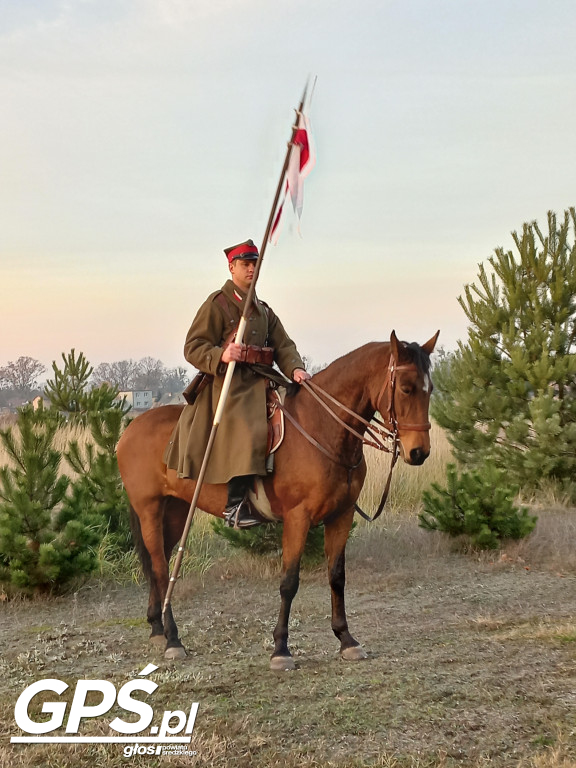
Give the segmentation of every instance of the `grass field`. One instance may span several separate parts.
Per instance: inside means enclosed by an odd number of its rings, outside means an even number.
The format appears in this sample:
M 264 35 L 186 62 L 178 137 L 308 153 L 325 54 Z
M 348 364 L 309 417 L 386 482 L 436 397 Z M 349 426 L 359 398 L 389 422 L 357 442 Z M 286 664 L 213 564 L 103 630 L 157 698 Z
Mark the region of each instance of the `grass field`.
M 414 517 L 389 512 L 383 520 L 359 530 L 349 545 L 347 596 L 351 630 L 369 652 L 366 662 L 341 662 L 330 626 L 330 597 L 323 568 L 304 572 L 290 622 L 291 646 L 298 669 L 282 675 L 268 671 L 271 637 L 278 610 L 278 563 L 232 554 L 213 536 L 208 540 L 210 567 L 179 582 L 173 603 L 188 658 L 180 664 L 165 661 L 160 650 L 147 644 L 146 588 L 94 579 L 70 595 L 55 599 L 0 604 L 0 766 L 117 767 L 127 764 L 119 745 L 10 746 L 8 738 L 15 733 L 13 706 L 26 685 L 45 677 L 62 679 L 73 688 L 77 679 L 106 679 L 119 688 L 151 662 L 159 668 L 150 676 L 160 687 L 150 700 L 159 714 L 166 709 L 188 711 L 192 702 L 200 703 L 191 748 L 199 754 L 192 757 L 131 757 L 128 764 L 256 768 L 363 768 L 369 766 L 392 768 L 566 768 L 576 765 L 576 570 L 567 553 L 576 533 L 576 522 L 572 509 L 544 509 L 535 532 L 527 541 L 492 554 L 463 554 L 442 536 L 419 530 Z M 107 716 L 85 721 L 83 735 L 108 735 L 111 718 L 126 715 L 115 705 Z M 38 700 L 31 713 L 40 717 Z

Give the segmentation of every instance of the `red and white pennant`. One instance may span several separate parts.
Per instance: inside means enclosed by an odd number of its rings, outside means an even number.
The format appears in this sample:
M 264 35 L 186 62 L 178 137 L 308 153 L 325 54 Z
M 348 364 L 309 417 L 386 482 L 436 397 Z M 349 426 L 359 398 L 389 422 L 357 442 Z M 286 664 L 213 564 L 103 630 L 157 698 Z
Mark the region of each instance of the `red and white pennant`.
M 300 220 L 303 206 L 303 182 L 315 165 L 315 153 L 312 143 L 309 119 L 304 113 L 300 111 L 297 126 L 292 143 L 293 145 L 285 177 L 282 195 L 278 205 L 268 240 L 275 245 L 278 241 L 280 233 L 282 216 L 286 199 L 289 192 L 294 211 Z

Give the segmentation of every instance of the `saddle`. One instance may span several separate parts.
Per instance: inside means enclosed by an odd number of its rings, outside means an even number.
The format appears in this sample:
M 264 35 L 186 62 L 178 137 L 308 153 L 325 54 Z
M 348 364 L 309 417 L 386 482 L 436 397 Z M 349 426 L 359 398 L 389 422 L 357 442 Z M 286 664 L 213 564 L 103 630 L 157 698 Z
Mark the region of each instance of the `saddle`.
M 268 430 L 265 466 L 268 476 L 274 472 L 274 454 L 283 441 L 284 435 L 284 414 L 278 404 L 283 405 L 286 389 L 279 390 L 267 386 L 267 420 Z M 262 477 L 254 476 L 254 486 L 249 491 L 248 497 L 253 513 L 262 518 L 262 522 L 274 522 L 278 520 L 273 511 L 265 490 Z

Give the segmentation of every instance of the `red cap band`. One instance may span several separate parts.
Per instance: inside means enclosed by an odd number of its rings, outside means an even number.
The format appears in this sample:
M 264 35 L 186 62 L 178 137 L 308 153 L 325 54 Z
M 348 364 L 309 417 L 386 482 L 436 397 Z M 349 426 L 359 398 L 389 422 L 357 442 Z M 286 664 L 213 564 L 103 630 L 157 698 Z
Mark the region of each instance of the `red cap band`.
M 239 245 L 225 251 L 229 263 L 231 263 L 234 259 L 248 256 L 252 256 L 258 257 L 258 250 L 256 246 L 252 244 L 244 243 Z

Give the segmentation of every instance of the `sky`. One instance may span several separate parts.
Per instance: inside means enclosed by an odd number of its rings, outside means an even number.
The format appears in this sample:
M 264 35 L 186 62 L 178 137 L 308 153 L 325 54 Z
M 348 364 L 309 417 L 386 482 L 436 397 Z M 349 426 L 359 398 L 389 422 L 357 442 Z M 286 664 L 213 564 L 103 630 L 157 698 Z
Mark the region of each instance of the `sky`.
M 393 328 L 401 339 L 423 343 L 440 328 L 440 343 L 448 351 L 467 336 L 466 316 L 456 300 L 497 246 L 513 249 L 511 233 L 533 219 L 545 224 L 547 212 L 576 205 L 576 19 L 569 0 L 201 0 L 0 0 L 0 366 L 27 355 L 48 366 L 73 348 L 94 364 L 153 356 L 169 367 L 184 365 L 183 342 L 198 306 L 229 277 L 223 249 L 248 238 L 261 245 L 297 106 L 308 78 L 317 79 L 309 112 L 317 157 L 316 166 L 306 181 L 302 221 L 287 215 L 278 245 L 267 247 L 257 293 L 273 307 L 303 354 L 317 364 L 324 364 L 368 341 L 388 339 Z

